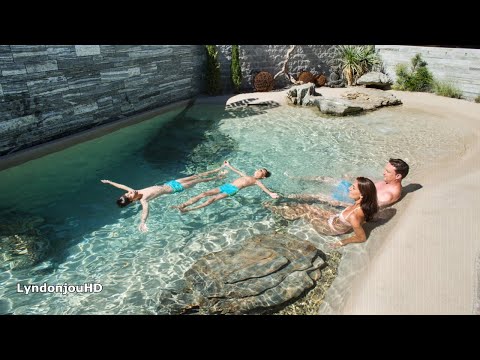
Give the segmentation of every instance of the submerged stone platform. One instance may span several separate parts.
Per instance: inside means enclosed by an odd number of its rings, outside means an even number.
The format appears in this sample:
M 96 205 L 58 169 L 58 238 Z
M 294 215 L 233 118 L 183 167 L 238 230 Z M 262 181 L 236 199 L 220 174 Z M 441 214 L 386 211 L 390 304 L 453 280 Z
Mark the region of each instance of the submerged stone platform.
M 160 299 L 162 313 L 184 313 L 194 308 L 204 314 L 260 314 L 300 296 L 306 290 L 312 288 L 321 277 L 321 270 L 327 265 L 324 260 L 327 256 L 309 242 L 289 234 L 275 233 L 255 236 L 242 243 L 228 247 L 221 251 L 209 254 L 201 258 L 185 273 L 186 285 L 182 294 L 176 294 L 175 299 L 168 300 L 168 294 L 162 293 Z M 172 305 L 168 306 L 169 301 Z

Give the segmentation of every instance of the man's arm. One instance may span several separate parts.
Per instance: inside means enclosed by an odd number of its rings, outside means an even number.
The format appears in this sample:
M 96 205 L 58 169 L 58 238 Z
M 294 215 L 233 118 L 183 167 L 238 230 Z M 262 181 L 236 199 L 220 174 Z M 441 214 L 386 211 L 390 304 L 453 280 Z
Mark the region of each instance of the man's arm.
M 321 182 L 331 184 L 336 184 L 339 182 L 339 178 L 334 178 L 326 176 L 291 176 L 287 174 L 285 175 L 291 179 L 306 181 L 319 182 Z M 351 181 L 351 177 L 348 175 L 344 175 L 343 179 Z
M 254 183 L 257 185 L 265 192 L 271 196 L 273 198 L 279 198 L 279 195 L 276 193 L 274 193 L 269 190 L 258 180 Z
M 232 166 L 231 165 L 226 159 L 224 162 L 224 166 L 226 166 L 230 168 L 230 169 L 238 174 L 243 177 L 246 176 L 248 176 Z
M 113 182 L 109 180 L 101 180 L 102 183 L 109 184 L 120 189 L 127 191 L 134 191 L 134 189 L 132 189 L 124 185 Z
M 148 217 L 149 211 L 148 201 L 142 199 L 140 202 L 142 206 L 141 222 L 138 227 L 139 231 L 142 232 L 146 232 L 148 231 L 148 227 L 146 225 L 146 221 Z

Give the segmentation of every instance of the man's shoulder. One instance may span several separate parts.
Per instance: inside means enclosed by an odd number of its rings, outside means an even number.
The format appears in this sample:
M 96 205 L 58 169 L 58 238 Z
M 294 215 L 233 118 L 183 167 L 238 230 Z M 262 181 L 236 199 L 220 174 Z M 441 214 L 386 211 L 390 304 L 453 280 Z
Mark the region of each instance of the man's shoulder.
M 389 191 L 394 195 L 392 196 L 396 197 L 396 198 L 400 196 L 402 191 L 402 185 L 397 183 L 398 184 L 391 184 L 391 186 L 389 186 Z
M 381 189 L 384 190 L 378 193 L 377 194 L 379 206 L 387 206 L 391 205 L 400 199 L 401 195 L 401 188 L 400 191 L 395 191 L 394 189 L 390 189 L 386 188 L 388 189 Z

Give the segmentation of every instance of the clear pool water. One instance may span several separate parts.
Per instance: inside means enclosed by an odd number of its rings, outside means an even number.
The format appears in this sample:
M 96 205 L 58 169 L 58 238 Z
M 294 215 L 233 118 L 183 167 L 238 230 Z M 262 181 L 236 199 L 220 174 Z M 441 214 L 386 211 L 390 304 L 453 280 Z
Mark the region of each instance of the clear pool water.
M 324 118 L 314 109 L 289 107 L 224 109 L 214 105 L 197 105 L 185 111 L 176 110 L 99 138 L 0 172 L 0 313 L 27 314 L 145 314 L 162 313 L 162 301 L 158 296 L 160 291 L 176 292 L 184 285 L 184 273 L 200 257 L 246 239 L 254 234 L 267 233 L 287 225 L 290 232 L 311 240 L 320 246 L 330 239 L 318 235 L 303 221 L 286 224 L 275 219 L 261 204 L 271 199 L 257 187 L 244 189 L 234 197 L 223 200 L 203 209 L 183 215 L 170 207 L 221 183 L 202 183 L 179 194 L 162 196 L 150 202 L 149 232 L 143 235 L 137 231 L 141 207 L 137 204 L 121 209 L 114 203 L 122 191 L 101 183 L 99 179 L 109 179 L 137 189 L 218 167 L 227 158 L 233 166 L 250 174 L 259 167 L 266 167 L 273 175 L 263 182 L 270 189 L 281 194 L 330 191 L 329 186 L 293 180 L 288 176 L 306 176 L 325 175 L 335 177 L 348 173 L 379 179 L 388 157 L 402 158 L 411 165 L 408 181 L 414 181 L 417 170 L 447 155 L 463 152 L 462 135 L 453 128 L 438 127 L 434 118 L 409 112 L 401 107 L 387 108 L 360 116 L 341 118 Z M 17 285 L 44 284 L 51 285 L 99 283 L 104 287 L 100 293 L 40 294 L 17 293 Z M 231 172 L 226 181 L 237 177 Z

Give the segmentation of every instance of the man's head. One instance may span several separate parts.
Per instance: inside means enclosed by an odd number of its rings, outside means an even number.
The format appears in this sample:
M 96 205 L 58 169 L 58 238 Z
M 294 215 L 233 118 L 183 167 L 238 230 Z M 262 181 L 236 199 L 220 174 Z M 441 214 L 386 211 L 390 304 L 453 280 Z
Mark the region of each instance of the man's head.
M 119 198 L 116 202 L 119 207 L 124 207 L 134 201 L 138 194 L 138 191 L 134 190 L 128 192 Z
M 256 170 L 254 174 L 254 177 L 258 179 L 260 179 L 267 178 L 271 176 L 271 174 L 267 169 L 263 168 L 262 169 Z
M 391 158 L 384 168 L 384 179 L 386 183 L 391 183 L 395 181 L 401 182 L 407 175 L 409 171 L 409 165 L 401 159 L 393 159 Z

